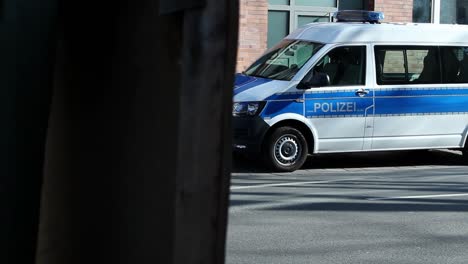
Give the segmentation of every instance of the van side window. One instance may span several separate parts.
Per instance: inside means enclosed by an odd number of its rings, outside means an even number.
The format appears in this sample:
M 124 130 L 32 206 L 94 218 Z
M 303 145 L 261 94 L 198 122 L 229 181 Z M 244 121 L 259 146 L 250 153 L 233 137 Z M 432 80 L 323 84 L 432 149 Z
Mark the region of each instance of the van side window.
M 311 73 L 316 72 L 321 72 L 327 74 L 330 80 L 330 86 L 340 86 L 365 85 L 366 61 L 366 46 L 347 46 L 345 47 L 339 47 L 332 50 L 318 62 Z
M 375 51 L 377 82 L 380 85 L 403 84 L 422 84 L 441 83 L 441 67 L 439 62 L 438 47 L 406 46 L 376 46 Z
M 440 47 L 440 50 L 442 63 L 443 83 L 468 83 L 468 47 Z

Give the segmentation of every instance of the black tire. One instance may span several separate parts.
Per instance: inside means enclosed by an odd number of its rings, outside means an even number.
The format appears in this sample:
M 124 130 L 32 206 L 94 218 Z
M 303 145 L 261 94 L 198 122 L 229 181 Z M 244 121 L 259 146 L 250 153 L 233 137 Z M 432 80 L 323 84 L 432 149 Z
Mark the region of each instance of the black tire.
M 465 163 L 467 163 L 468 165 L 468 146 L 465 142 L 465 145 L 463 149 L 462 150 L 463 160 L 464 158 Z
M 290 172 L 294 171 L 303 166 L 307 158 L 308 152 L 308 146 L 307 141 L 302 133 L 297 129 L 290 127 L 279 127 L 273 131 L 273 132 L 266 140 L 263 149 L 263 154 L 266 164 L 275 171 Z

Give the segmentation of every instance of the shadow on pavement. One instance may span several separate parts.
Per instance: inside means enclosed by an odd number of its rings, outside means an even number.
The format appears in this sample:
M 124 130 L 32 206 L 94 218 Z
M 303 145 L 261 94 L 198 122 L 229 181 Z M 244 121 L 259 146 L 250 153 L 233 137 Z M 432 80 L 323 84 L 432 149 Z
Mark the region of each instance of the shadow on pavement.
M 253 205 L 262 206 L 256 210 L 269 211 L 329 211 L 386 212 L 468 212 L 468 202 L 467 198 L 443 197 L 447 193 L 468 194 L 468 184 L 463 179 L 457 180 L 453 179 L 444 181 L 420 181 L 416 179 L 412 181 L 395 178 L 387 181 L 384 177 L 375 179 L 352 179 L 345 181 L 325 183 L 318 185 L 284 186 L 277 186 L 273 189 L 263 190 L 232 190 L 231 195 L 235 198 L 231 198 L 230 204 L 231 208 L 238 206 Z M 429 198 L 421 197 L 403 198 L 379 197 L 379 193 L 387 197 L 391 193 L 400 193 L 402 192 L 414 194 L 430 194 L 435 196 Z M 459 177 L 461 170 L 457 169 L 452 175 L 443 175 L 448 177 L 452 176 Z M 277 205 L 278 201 L 283 201 L 285 204 Z M 370 192 L 378 196 L 369 196 Z M 358 192 L 349 192 L 354 189 Z M 318 189 L 321 193 L 315 193 Z
M 468 165 L 459 151 L 433 150 L 416 150 L 412 151 L 371 152 L 361 153 L 331 154 L 320 154 L 309 157 L 305 164 L 300 170 L 317 169 L 327 169 L 373 167 L 393 167 L 416 166 L 430 165 L 459 166 Z M 273 172 L 265 166 L 261 160 L 249 160 L 245 158 L 236 156 L 233 160 L 233 173 L 268 173 Z
M 381 202 L 365 203 L 349 202 L 335 203 L 331 202 L 321 203 L 309 203 L 272 207 L 261 210 L 276 211 L 339 211 L 384 212 L 390 211 L 393 212 L 468 212 L 468 205 L 466 200 L 447 200 L 443 203 L 437 203 L 432 201 L 425 203 L 415 201 L 411 201 L 411 203 L 391 202 Z

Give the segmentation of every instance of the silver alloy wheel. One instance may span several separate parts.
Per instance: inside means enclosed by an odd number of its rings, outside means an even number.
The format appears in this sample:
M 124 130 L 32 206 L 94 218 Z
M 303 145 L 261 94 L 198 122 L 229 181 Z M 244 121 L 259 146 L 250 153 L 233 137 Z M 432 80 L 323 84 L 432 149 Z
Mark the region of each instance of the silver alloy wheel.
M 275 142 L 274 147 L 274 156 L 276 161 L 283 166 L 289 166 L 295 163 L 299 155 L 300 151 L 300 147 L 298 143 L 296 138 L 292 135 L 283 135 Z

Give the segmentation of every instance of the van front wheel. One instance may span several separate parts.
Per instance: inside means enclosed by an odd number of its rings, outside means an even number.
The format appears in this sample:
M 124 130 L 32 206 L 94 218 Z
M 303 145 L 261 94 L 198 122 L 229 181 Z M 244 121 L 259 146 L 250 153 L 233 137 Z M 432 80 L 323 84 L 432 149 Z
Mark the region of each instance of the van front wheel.
M 291 127 L 280 127 L 275 130 L 268 138 L 264 147 L 264 155 L 266 162 L 273 170 L 278 171 L 290 172 L 299 169 L 306 161 L 308 153 L 308 147 L 306 139 L 300 131 Z

